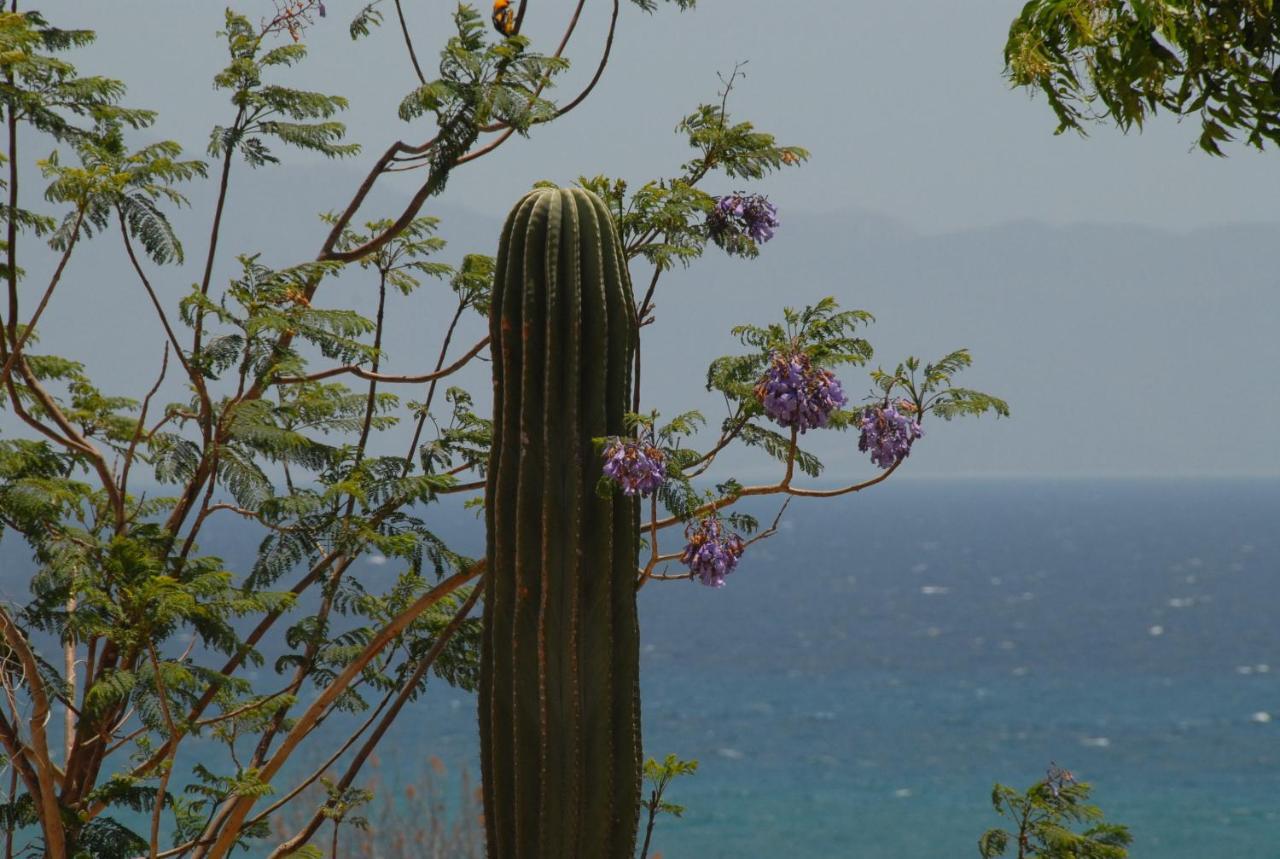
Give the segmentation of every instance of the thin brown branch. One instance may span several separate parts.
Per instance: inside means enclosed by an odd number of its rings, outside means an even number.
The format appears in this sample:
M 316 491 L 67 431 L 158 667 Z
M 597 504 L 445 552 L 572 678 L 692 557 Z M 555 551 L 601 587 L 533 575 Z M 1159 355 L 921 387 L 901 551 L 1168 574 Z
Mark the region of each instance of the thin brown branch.
M 19 308 L 17 250 L 18 223 L 17 217 L 19 198 L 19 163 L 17 139 L 18 117 L 17 111 L 10 109 L 5 111 L 8 141 L 7 155 L 9 168 L 8 183 L 8 216 L 6 226 L 6 273 L 8 300 L 5 340 L 9 343 L 16 343 Z M 12 66 L 6 66 L 5 77 L 10 87 L 14 87 L 14 72 Z M 16 12 L 16 0 L 12 10 Z
M 32 416 L 22 407 L 11 376 L 7 381 L 14 410 L 30 425 L 60 444 L 81 453 L 89 459 L 91 466 L 98 476 L 119 527 L 126 517 L 123 500 L 118 491 L 115 478 L 102 452 L 90 442 L 67 418 L 52 396 L 45 390 L 33 373 L 24 357 L 19 356 L 15 366 L 22 378 L 25 386 L 63 435 L 58 435 Z
M 556 60 L 562 56 L 573 33 L 578 23 L 586 0 L 579 0 L 568 25 L 553 56 Z M 548 73 L 539 83 L 527 101 L 530 106 L 541 94 L 550 81 L 551 77 Z M 506 123 L 497 122 L 481 127 L 480 132 L 485 133 L 490 133 L 502 130 L 508 127 Z M 515 32 L 519 34 L 526 8 L 526 4 L 521 1 L 516 18 L 516 27 Z
M 27 748 L 19 735 L 16 722 L 11 722 L 5 714 L 0 713 L 0 742 L 3 746 L 9 759 L 9 764 L 15 776 L 21 776 L 23 783 L 29 794 L 34 797 L 40 795 L 39 777 L 29 761 Z M 11 782 L 11 796 L 17 789 Z M 8 692 L 8 683 L 6 678 L 5 685 Z
M 660 559 L 657 522 L 658 522 L 658 499 L 656 491 L 651 497 L 651 502 L 649 532 L 649 537 L 651 556 L 637 584 L 638 591 L 652 574 Z
M 326 773 L 331 765 L 348 750 L 378 717 L 392 698 L 393 692 L 388 692 L 370 716 L 339 747 L 325 762 L 297 785 L 257 815 L 246 822 L 245 826 L 251 826 L 266 818 L 293 800 L 303 791 Z M 184 854 L 194 848 L 211 844 L 212 838 L 198 838 L 157 854 L 156 859 L 163 859 Z
M 446 377 L 460 370 L 488 345 L 490 337 L 486 336 L 463 356 L 444 369 L 425 374 L 415 375 L 392 375 L 373 372 L 356 365 L 347 365 L 303 376 L 276 377 L 277 384 L 297 384 L 322 380 L 345 374 L 351 374 L 366 380 L 391 383 L 423 383 Z
M 486 564 L 481 561 L 438 584 L 382 628 L 370 641 L 361 652 L 322 692 L 295 721 L 278 748 L 260 769 L 259 776 L 263 782 L 269 782 L 310 732 L 320 717 L 351 684 L 377 655 L 426 610 L 459 587 L 480 575 Z M 202 859 L 223 859 L 237 841 L 245 818 L 255 802 L 257 797 L 237 796 L 229 799 L 205 833 L 216 827 L 217 839 L 209 851 L 195 854 Z
M 603 54 L 592 79 L 582 91 L 567 104 L 559 108 L 551 116 L 541 120 L 539 124 L 544 124 L 565 115 L 582 103 L 595 87 L 601 78 L 610 57 L 619 9 L 619 0 L 613 0 L 613 12 Z M 457 165 L 468 163 L 494 151 L 514 135 L 515 129 L 503 123 L 495 123 L 479 130 L 485 132 L 502 132 L 495 140 L 457 159 Z M 561 54 L 572 30 L 570 28 L 563 39 L 559 49 L 554 56 L 558 58 Z M 423 148 L 416 151 L 410 150 L 413 157 L 421 157 L 428 148 Z M 582 7 L 581 0 L 572 21 L 576 25 L 577 15 Z M 422 165 L 415 165 L 413 170 Z
M 84 210 L 82 206 L 77 212 L 71 235 L 55 269 L 33 315 L 13 344 L 6 361 L 0 369 L 0 385 L 6 384 L 12 372 L 15 363 L 21 356 L 23 347 L 34 332 L 35 328 L 59 282 L 76 244 L 84 218 Z
M 214 491 L 217 485 L 217 478 L 220 448 L 215 447 L 208 458 L 211 475 L 205 485 L 205 489 L 197 516 L 181 546 L 178 556 L 176 565 L 178 569 L 182 569 L 195 545 L 198 535 L 209 515 Z
M 360 770 L 403 707 L 412 696 L 426 674 L 470 613 L 484 590 L 483 578 L 438 636 L 430 649 L 419 662 L 414 671 L 402 684 L 394 702 L 375 730 L 365 741 L 336 785 L 336 790 L 343 791 L 352 785 Z M 281 844 L 269 855 L 268 859 L 280 859 L 297 850 L 312 837 L 326 818 L 323 805 L 299 832 Z M 268 812 L 264 812 L 252 821 L 263 820 Z
M 210 287 L 226 200 L 228 195 L 229 179 L 235 146 L 224 140 L 225 149 L 219 176 L 219 186 L 209 238 L 209 242 L 202 277 L 200 283 L 200 292 L 202 296 L 207 296 Z M 202 345 L 204 312 L 196 314 L 191 353 L 193 357 L 200 354 Z M 246 108 L 241 104 L 231 127 L 225 131 L 226 135 L 234 139 L 241 129 L 245 116 Z M 206 412 L 204 418 L 207 422 L 212 416 Z
M 455 494 L 463 492 L 479 490 L 485 488 L 486 484 L 485 480 L 481 480 L 468 483 L 459 484 L 436 490 L 436 494 Z
M 758 533 L 743 544 L 744 549 L 758 542 L 769 538 L 776 534 L 782 518 L 791 501 L 791 497 L 787 497 L 783 502 L 770 526 L 766 529 Z
M 798 428 L 794 426 L 791 428 L 788 454 L 784 476 L 780 484 L 784 488 L 789 487 L 794 475 L 796 456 L 798 448 Z
M 9 395 L 10 403 L 15 413 L 29 426 L 56 444 L 73 452 L 88 456 L 92 454 L 94 450 L 92 446 L 61 434 L 51 427 L 39 420 L 27 410 L 19 393 L 14 379 L 10 377 L 7 381 L 6 387 Z M 19 362 L 19 368 L 25 365 L 25 358 Z
M 690 479 L 696 478 L 706 471 L 714 462 L 716 456 L 736 438 L 746 423 L 746 419 L 741 416 L 741 409 L 734 417 L 729 430 L 722 433 L 718 441 L 710 450 L 697 460 L 686 467 L 686 477 Z
M 642 371 L 641 350 L 642 340 L 640 334 L 640 329 L 644 324 L 644 320 L 649 310 L 651 301 L 662 272 L 661 268 L 655 266 L 654 272 L 645 295 L 636 314 L 636 343 L 634 359 L 634 381 L 632 411 L 639 414 L 641 403 L 641 385 Z
M 251 520 L 268 529 L 280 533 L 287 533 L 301 529 L 277 525 L 266 520 L 260 513 L 237 506 L 233 504 L 220 502 L 210 505 L 205 511 L 206 517 L 218 511 L 229 511 L 246 519 Z
M 166 375 L 170 344 L 166 343 L 163 351 L 161 368 L 155 383 L 145 396 L 141 406 L 140 412 L 135 430 L 124 456 L 119 481 L 119 491 L 122 497 L 127 497 L 127 490 L 129 474 L 136 455 L 136 449 L 144 435 L 144 430 L 150 403 L 160 387 Z
M 123 215 L 121 213 L 118 218 L 124 246 L 132 267 L 143 286 L 150 300 L 175 354 L 204 403 L 209 399 L 203 375 L 194 370 L 183 351 L 166 313 L 150 280 L 147 276 L 133 247 Z
M 66 859 L 65 837 L 60 807 L 55 789 L 58 781 L 57 771 L 50 757 L 46 726 L 50 712 L 49 698 L 39 673 L 37 660 L 26 637 L 14 622 L 5 608 L 0 605 L 0 634 L 22 664 L 26 686 L 33 708 L 28 723 L 31 741 L 26 748 L 26 757 L 32 766 L 36 776 L 36 790 L 32 795 L 45 839 L 45 850 L 52 859 Z
M 795 497 L 830 498 L 861 491 L 881 483 L 890 477 L 900 465 L 900 461 L 877 476 L 866 481 L 828 490 L 797 488 L 780 482 L 776 484 L 743 487 L 733 495 L 726 495 L 705 504 L 691 512 L 690 517 L 703 516 L 731 506 L 744 497 L 784 494 Z M 657 528 L 663 529 L 680 524 L 686 520 L 676 516 L 672 516 L 657 522 Z
M 566 104 L 558 108 L 553 118 L 558 118 L 570 112 L 584 101 L 594 89 L 598 83 L 609 61 L 616 31 L 616 25 L 619 13 L 619 0 L 613 0 L 611 19 L 603 53 L 591 80 L 588 84 L 576 97 Z
M 198 720 L 194 723 L 201 728 L 216 725 L 252 712 L 265 706 L 277 698 L 285 694 L 285 690 L 281 690 L 242 706 L 205 719 Z
M 656 573 L 649 569 L 638 571 L 638 580 L 637 589 L 643 587 L 646 582 L 650 580 L 673 581 L 694 579 L 693 571 L 679 574 Z M 758 533 L 743 544 L 743 549 L 755 543 L 775 535 L 785 512 L 792 498 L 788 497 L 784 501 L 770 526 L 763 531 Z M 684 556 L 682 552 L 659 556 L 656 560 L 660 562 L 674 561 Z
M 412 66 L 419 82 L 425 86 L 427 82 L 418 60 L 412 39 L 407 25 L 402 6 L 401 0 L 393 0 L 396 10 L 403 39 L 405 43 Z
M 437 387 L 438 379 L 433 379 L 429 384 L 422 411 L 417 420 L 414 433 L 402 469 L 402 476 L 407 475 L 412 468 L 414 455 L 417 450 L 426 421 L 429 416 L 431 407 Z M 466 300 L 460 300 L 457 308 L 446 332 L 434 370 L 438 374 L 441 370 L 457 326 L 467 306 Z
M 168 698 L 168 694 L 163 681 L 161 665 L 153 641 L 147 641 L 147 648 L 155 678 L 156 690 L 163 718 L 170 737 L 168 757 L 163 764 L 152 810 L 149 846 L 149 859 L 155 859 L 159 850 L 160 827 L 167 785 L 170 778 L 177 749 L 179 732 L 173 720 Z

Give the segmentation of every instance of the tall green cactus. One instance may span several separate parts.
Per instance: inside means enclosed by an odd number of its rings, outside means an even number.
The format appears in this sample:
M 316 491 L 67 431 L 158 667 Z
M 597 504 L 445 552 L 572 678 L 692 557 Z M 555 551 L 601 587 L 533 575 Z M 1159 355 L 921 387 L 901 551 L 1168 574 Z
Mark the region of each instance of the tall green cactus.
M 506 219 L 498 254 L 490 322 L 495 394 L 493 442 L 486 491 L 488 583 L 485 602 L 479 707 L 486 835 L 490 859 L 616 859 L 633 856 L 641 778 L 638 633 L 635 585 L 640 510 L 634 499 L 596 494 L 602 463 L 592 439 L 624 432 L 635 337 L 634 303 L 620 240 L 604 202 L 581 189 L 538 188 L 525 196 Z

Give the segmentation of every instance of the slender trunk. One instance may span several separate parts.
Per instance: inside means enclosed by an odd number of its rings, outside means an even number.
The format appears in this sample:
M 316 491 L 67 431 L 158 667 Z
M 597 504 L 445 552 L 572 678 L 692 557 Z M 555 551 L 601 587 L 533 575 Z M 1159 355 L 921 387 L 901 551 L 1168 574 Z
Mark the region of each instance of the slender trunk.
M 8 215 L 6 229 L 6 257 L 8 289 L 8 314 L 6 334 L 9 342 L 15 342 L 18 315 L 17 266 L 16 256 L 17 238 L 17 224 L 15 215 L 17 210 L 19 194 L 19 180 L 17 142 L 17 127 L 18 123 L 14 103 L 10 102 L 6 107 L 8 142 L 9 176 Z M 9 85 L 13 86 L 13 76 L 11 71 L 8 76 Z M 13 5 L 16 10 L 16 1 Z
M 8 798 L 9 805 L 12 806 L 16 799 L 17 785 L 18 775 L 17 766 L 11 762 L 10 770 L 11 774 Z M 15 828 L 12 824 L 6 829 L 5 842 L 5 859 L 13 859 L 13 841 Z
M 656 811 L 659 800 L 659 795 L 655 790 L 651 795 L 651 800 L 645 836 L 640 854 L 640 859 L 647 859 L 652 833 L 654 829 L 656 821 Z
M 439 380 L 433 378 L 428 387 L 426 397 L 420 414 L 416 424 L 415 429 L 402 471 L 402 476 L 407 476 L 412 469 L 414 456 L 417 451 L 423 429 L 429 416 L 430 410 Z M 443 366 L 454 332 L 463 312 L 467 308 L 465 302 L 460 302 L 446 333 L 437 362 L 433 371 L 438 374 Z
M 69 640 L 64 646 L 64 670 L 68 692 L 68 701 L 75 701 L 77 697 L 77 686 L 78 682 L 76 666 L 77 648 L 74 640 Z M 71 759 L 76 737 L 76 716 L 72 707 L 66 706 L 64 710 L 64 764 Z M 75 596 L 71 596 L 67 602 L 68 616 L 74 614 L 77 604 Z

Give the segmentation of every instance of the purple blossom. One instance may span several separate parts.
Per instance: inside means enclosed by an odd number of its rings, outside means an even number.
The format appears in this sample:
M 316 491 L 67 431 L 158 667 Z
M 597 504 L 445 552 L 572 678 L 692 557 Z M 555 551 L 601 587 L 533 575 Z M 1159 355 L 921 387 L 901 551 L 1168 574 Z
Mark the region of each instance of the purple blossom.
M 690 523 L 686 528 L 686 537 L 688 541 L 681 559 L 704 585 L 712 587 L 723 587 L 727 576 L 732 573 L 745 549 L 745 543 L 737 533 L 725 533 L 721 520 L 713 515 L 704 518 L 696 524 Z
M 659 448 L 643 441 L 613 437 L 608 439 L 604 454 L 605 460 L 602 472 L 617 483 L 628 496 L 652 494 L 663 484 L 666 478 L 665 455 Z
M 903 402 L 893 405 L 868 407 L 864 411 L 860 422 L 861 434 L 858 447 L 860 451 L 870 451 L 872 462 L 884 469 L 891 468 L 909 455 L 913 441 L 923 436 L 923 431 L 918 421 L 899 412 L 899 406 L 906 410 L 907 404 Z
M 713 241 L 728 253 L 742 255 L 754 255 L 755 246 L 769 241 L 779 225 L 776 207 L 762 195 L 738 193 L 717 197 L 714 207 L 707 219 L 708 232 Z
M 825 427 L 831 414 L 847 401 L 839 382 L 829 370 L 814 367 L 805 353 L 788 356 L 781 352 L 772 351 L 768 372 L 756 386 L 755 391 L 767 414 L 782 427 L 796 427 L 801 434 L 813 427 Z

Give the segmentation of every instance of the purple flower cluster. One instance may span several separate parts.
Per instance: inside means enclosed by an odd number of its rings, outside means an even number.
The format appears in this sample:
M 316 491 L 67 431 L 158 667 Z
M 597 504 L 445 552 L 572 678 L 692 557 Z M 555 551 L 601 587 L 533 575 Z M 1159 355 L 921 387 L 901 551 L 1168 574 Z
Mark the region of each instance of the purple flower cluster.
M 717 197 L 712 212 L 708 215 L 707 224 L 710 237 L 729 254 L 753 254 L 755 245 L 766 243 L 774 236 L 774 231 L 779 225 L 776 207 L 762 195 L 738 193 Z
M 769 370 L 756 386 L 755 391 L 767 414 L 782 427 L 795 427 L 802 433 L 811 428 L 825 427 L 832 412 L 846 403 L 846 397 L 839 382 L 829 370 L 814 367 L 806 354 L 800 353 L 790 356 L 774 350 L 770 356 Z
M 720 519 L 713 515 L 702 519 L 698 524 L 690 523 L 686 528 L 686 537 L 688 541 L 681 559 L 704 585 L 712 587 L 723 587 L 727 576 L 732 573 L 745 549 L 745 543 L 737 533 L 726 533 Z
M 906 402 L 895 405 L 869 407 L 863 411 L 861 422 L 861 434 L 858 447 L 861 452 L 870 451 L 872 461 L 881 468 L 887 469 L 897 464 L 909 455 L 913 441 L 923 436 L 923 431 L 918 421 L 900 412 L 898 408 L 906 409 Z
M 604 454 L 605 460 L 603 471 L 606 476 L 617 482 L 627 496 L 651 494 L 656 491 L 666 480 L 665 456 L 661 450 L 651 444 L 633 439 L 613 438 L 608 439 Z

